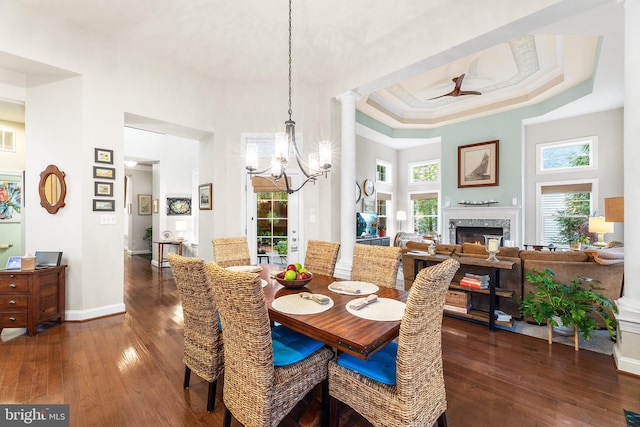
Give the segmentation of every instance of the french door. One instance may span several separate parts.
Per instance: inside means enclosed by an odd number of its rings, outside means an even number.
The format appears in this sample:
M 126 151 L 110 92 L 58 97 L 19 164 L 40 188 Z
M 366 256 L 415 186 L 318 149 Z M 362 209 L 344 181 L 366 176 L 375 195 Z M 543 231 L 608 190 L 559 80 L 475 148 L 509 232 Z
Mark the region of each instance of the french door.
M 254 184 L 255 180 L 249 179 L 247 183 L 247 237 L 253 262 L 284 265 L 299 262 L 299 241 L 298 223 L 299 201 L 300 197 L 298 193 L 288 194 L 275 187 L 267 185 Z M 269 179 L 263 179 L 262 183 L 269 183 Z M 294 175 L 290 178 L 294 181 L 298 177 Z

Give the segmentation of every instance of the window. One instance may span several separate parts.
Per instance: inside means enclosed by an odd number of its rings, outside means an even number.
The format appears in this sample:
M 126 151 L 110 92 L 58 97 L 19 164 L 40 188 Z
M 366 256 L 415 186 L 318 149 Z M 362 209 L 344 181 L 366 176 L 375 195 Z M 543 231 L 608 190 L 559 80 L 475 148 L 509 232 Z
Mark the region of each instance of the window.
M 439 161 L 433 161 L 427 162 L 415 163 L 409 164 L 409 183 L 415 183 L 438 182 L 440 181 L 440 176 Z
M 287 230 L 288 216 L 288 196 L 286 192 L 266 192 L 257 192 L 257 254 L 265 254 L 276 253 L 282 257 L 286 257 L 288 250 Z
M 16 150 L 15 143 L 15 132 L 8 130 L 0 130 L 0 151 L 10 151 L 14 152 Z
M 412 206 L 413 231 L 416 233 L 427 234 L 432 232 L 437 234 L 439 217 L 438 194 L 433 192 L 431 193 L 414 193 L 410 195 Z
M 568 170 L 583 170 L 596 169 L 597 137 L 590 137 L 566 141 L 541 144 L 537 144 L 537 173 L 564 172 Z
M 388 217 L 390 210 L 391 194 L 378 192 L 377 194 L 376 207 L 376 212 L 378 216 L 378 236 L 384 237 L 388 232 Z
M 391 176 L 391 164 L 377 159 L 376 166 L 376 181 L 381 182 L 388 183 L 392 183 Z
M 594 185 L 591 181 L 565 184 L 538 184 L 540 197 L 541 227 L 538 240 L 545 244 L 567 245 L 571 242 L 579 240 L 580 236 L 588 236 L 588 219 L 590 215 L 594 198 L 593 189 Z

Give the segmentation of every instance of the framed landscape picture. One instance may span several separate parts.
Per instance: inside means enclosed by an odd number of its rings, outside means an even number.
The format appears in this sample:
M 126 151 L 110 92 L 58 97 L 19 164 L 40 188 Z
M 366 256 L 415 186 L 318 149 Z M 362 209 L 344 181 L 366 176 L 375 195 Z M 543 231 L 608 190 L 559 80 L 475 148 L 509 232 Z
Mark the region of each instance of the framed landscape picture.
M 212 184 L 210 183 L 199 186 L 199 210 L 212 210 Z
M 458 147 L 458 188 L 485 186 L 498 186 L 499 158 L 498 140 L 484 142 L 461 146 Z
M 94 166 L 93 169 L 93 178 L 111 179 L 115 180 L 115 168 L 104 167 Z
M 94 199 L 93 202 L 93 211 L 115 211 L 115 200 L 100 200 Z
M 94 181 L 94 195 L 97 196 L 113 197 L 113 183 L 105 182 L 100 182 L 96 181 L 95 183 Z
M 94 161 L 97 163 L 102 163 L 113 164 L 113 150 L 102 149 L 100 148 L 95 148 L 95 157 Z

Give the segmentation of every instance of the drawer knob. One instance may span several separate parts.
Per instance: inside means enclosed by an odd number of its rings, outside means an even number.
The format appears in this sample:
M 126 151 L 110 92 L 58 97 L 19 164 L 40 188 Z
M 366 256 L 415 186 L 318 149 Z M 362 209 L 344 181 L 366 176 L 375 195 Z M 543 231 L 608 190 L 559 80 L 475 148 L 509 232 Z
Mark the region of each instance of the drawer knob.
M 16 319 L 16 318 L 12 316 L 13 317 L 9 317 L 10 322 L 11 321 L 15 321 Z
M 9 287 L 14 288 L 16 288 L 16 285 L 13 283 L 12 282 L 9 286 Z
M 16 301 L 15 300 L 11 300 L 10 299 L 9 304 L 16 304 Z

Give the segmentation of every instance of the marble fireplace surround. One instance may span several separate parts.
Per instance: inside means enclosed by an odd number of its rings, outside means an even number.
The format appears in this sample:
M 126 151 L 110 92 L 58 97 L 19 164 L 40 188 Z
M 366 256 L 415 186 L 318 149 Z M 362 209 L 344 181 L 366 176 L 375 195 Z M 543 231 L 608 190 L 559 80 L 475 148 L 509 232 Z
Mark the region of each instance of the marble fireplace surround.
M 456 227 L 501 227 L 503 230 L 503 241 L 510 240 L 514 241 L 515 246 L 520 246 L 519 235 L 519 208 L 507 206 L 481 206 L 477 207 L 470 206 L 466 207 L 453 207 L 443 209 L 443 239 L 444 243 L 455 243 L 456 239 Z

